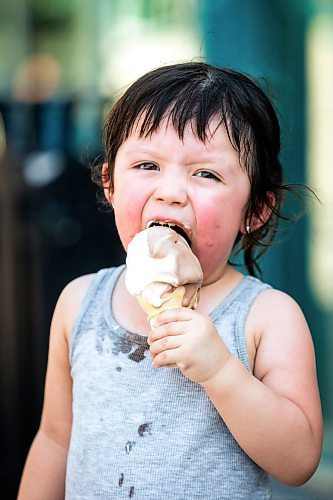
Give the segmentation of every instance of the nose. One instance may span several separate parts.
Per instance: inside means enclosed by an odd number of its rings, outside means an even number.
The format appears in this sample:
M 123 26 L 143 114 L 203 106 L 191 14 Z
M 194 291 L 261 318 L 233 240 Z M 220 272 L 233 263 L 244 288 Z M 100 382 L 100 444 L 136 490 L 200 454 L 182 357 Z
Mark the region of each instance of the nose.
M 187 202 L 187 193 L 185 184 L 183 179 L 178 176 L 174 175 L 162 175 L 156 188 L 154 194 L 155 200 L 163 202 L 167 204 L 174 205 L 185 206 Z

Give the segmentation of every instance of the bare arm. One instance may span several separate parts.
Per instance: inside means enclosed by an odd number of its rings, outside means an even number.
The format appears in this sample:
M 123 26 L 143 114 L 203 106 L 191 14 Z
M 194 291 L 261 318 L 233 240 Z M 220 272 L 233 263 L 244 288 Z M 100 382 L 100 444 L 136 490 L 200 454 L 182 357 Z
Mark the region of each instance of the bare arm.
M 56 500 L 64 499 L 65 495 L 65 476 L 67 453 L 67 448 L 64 448 L 42 431 L 39 430 L 32 445 L 27 459 L 22 478 L 18 496 L 18 500 Z
M 230 357 L 217 374 L 203 385 L 208 395 L 241 447 L 261 467 L 281 481 L 294 486 L 302 484 L 308 480 L 314 472 L 319 462 L 322 442 L 322 418 L 316 377 L 315 360 L 312 339 L 303 315 L 297 305 L 291 298 L 280 292 L 270 290 L 259 296 L 249 316 L 249 329 L 256 328 L 257 351 L 254 366 L 254 377 L 250 374 L 236 358 Z
M 65 497 L 65 475 L 68 449 L 70 437 L 72 420 L 72 382 L 70 374 L 70 366 L 68 352 L 70 334 L 80 303 L 93 276 L 89 275 L 75 280 L 66 287 L 60 296 L 54 312 L 51 327 L 48 363 L 46 378 L 43 409 L 40 427 L 29 452 L 22 477 L 18 496 L 18 500 L 59 500 Z
M 246 325 L 248 346 L 254 355 L 254 374 L 249 373 L 240 360 L 229 352 L 208 316 L 185 308 L 178 308 L 162 312 L 153 322 L 148 340 L 155 367 L 177 365 L 185 376 L 202 386 L 238 443 L 253 461 L 282 482 L 295 486 L 302 484 L 312 476 L 319 462 L 322 440 L 322 418 L 316 376 L 314 351 L 311 336 L 304 317 L 296 303 L 288 296 L 278 291 L 268 290 L 261 293 L 252 307 Z

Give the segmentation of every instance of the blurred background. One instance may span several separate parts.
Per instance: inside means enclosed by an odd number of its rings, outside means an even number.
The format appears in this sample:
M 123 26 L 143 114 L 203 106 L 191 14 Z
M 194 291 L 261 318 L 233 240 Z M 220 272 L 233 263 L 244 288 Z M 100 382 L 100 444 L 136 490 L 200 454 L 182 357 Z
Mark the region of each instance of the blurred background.
M 0 0 L 0 348 L 1 432 L 0 451 L 1 497 L 7 499 L 15 498 L 24 461 L 40 419 L 51 315 L 59 293 L 68 281 L 82 274 L 122 263 L 124 254 L 117 236 L 112 215 L 100 212 L 95 200 L 95 188 L 90 181 L 88 165 L 101 153 L 101 129 L 105 114 L 116 97 L 135 79 L 148 70 L 161 65 L 189 60 L 202 60 L 244 71 L 258 78 L 273 97 L 282 125 L 283 162 L 287 181 L 306 183 L 314 189 L 321 201 L 309 200 L 307 215 L 282 235 L 264 260 L 264 280 L 294 296 L 300 304 L 311 327 L 317 355 L 318 374 L 325 422 L 324 448 L 320 467 L 311 482 L 297 490 L 275 484 L 276 497 L 287 500 L 333 498 L 333 217 L 333 0 L 134 0 Z

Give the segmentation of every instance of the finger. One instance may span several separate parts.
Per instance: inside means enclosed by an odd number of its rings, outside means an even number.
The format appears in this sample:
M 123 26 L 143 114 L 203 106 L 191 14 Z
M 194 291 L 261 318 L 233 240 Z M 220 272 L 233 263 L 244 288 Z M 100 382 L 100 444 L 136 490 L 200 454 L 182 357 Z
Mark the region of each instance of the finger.
M 159 340 L 153 342 L 150 347 L 150 352 L 153 357 L 154 357 L 161 352 L 165 351 L 166 350 L 178 348 L 182 344 L 181 339 L 179 336 L 174 336 L 172 337 L 165 337 Z
M 177 336 L 184 333 L 184 324 L 180 322 L 171 322 L 173 323 L 168 323 L 158 327 L 154 328 L 149 332 L 147 341 L 149 345 L 158 340 L 167 337 Z
M 188 307 L 191 303 L 195 297 L 197 293 L 198 288 L 197 284 L 193 284 L 186 284 L 185 287 L 185 294 L 184 294 L 182 306 L 184 307 Z
M 156 355 L 153 361 L 153 366 L 157 368 L 165 366 L 173 367 L 177 366 L 177 362 L 179 357 L 179 349 L 170 349 L 172 350 L 167 350 L 160 353 Z
M 150 322 L 151 327 L 154 328 L 163 325 L 167 323 L 179 321 L 188 321 L 192 319 L 195 313 L 192 309 L 181 307 L 170 309 L 161 312 L 157 317 L 153 318 Z

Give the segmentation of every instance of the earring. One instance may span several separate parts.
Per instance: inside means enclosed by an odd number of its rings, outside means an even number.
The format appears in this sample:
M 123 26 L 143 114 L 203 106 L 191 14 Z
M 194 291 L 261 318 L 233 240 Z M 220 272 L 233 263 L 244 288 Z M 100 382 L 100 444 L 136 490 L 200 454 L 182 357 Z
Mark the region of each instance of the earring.
M 251 226 L 247 225 L 245 228 L 245 232 L 248 234 L 252 233 L 251 232 Z

